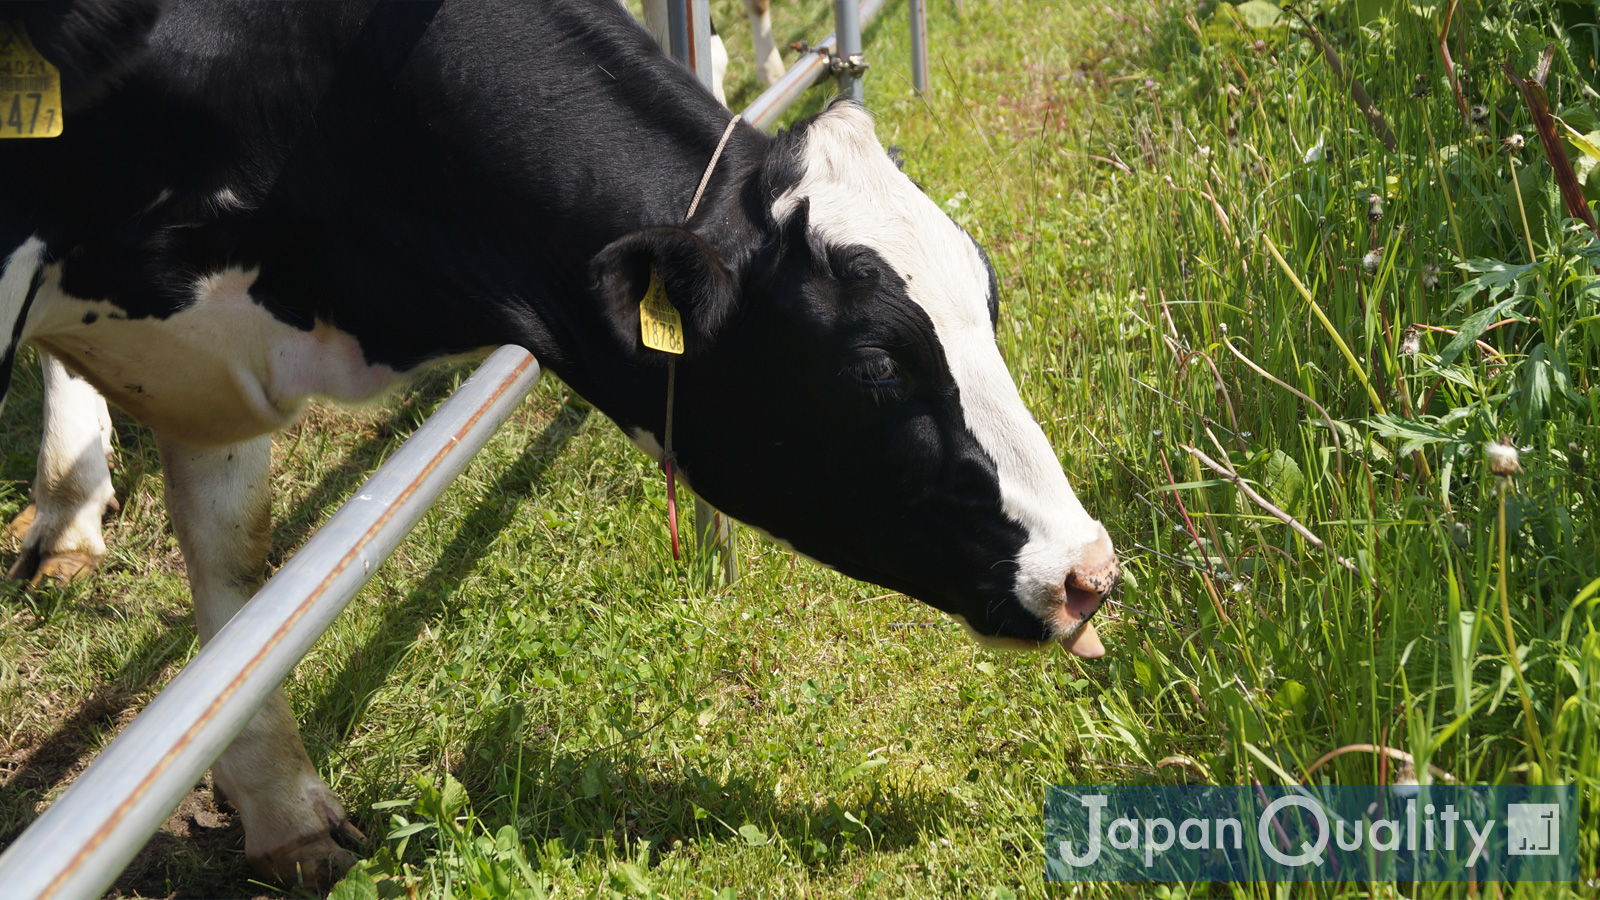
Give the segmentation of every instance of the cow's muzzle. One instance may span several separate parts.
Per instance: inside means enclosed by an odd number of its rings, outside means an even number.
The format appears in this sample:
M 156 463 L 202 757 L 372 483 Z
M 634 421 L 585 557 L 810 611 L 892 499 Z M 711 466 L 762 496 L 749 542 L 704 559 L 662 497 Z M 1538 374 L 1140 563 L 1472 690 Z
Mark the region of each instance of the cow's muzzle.
M 1088 658 L 1102 657 L 1106 651 L 1091 620 L 1120 579 L 1120 570 L 1108 536 L 1104 536 L 1090 547 L 1083 560 L 1067 574 L 1056 596 L 1054 631 L 1063 646 L 1076 655 Z

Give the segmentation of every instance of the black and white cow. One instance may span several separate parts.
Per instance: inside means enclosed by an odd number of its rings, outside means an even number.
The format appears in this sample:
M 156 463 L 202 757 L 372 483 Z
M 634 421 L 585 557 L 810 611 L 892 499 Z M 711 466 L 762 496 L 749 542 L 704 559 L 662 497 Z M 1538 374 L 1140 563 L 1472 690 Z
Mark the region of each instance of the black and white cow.
M 639 304 L 654 266 L 685 321 L 687 351 L 677 366 L 675 440 L 684 479 L 716 506 L 847 574 L 908 593 L 960 620 L 981 640 L 1017 647 L 1059 642 L 1087 657 L 1105 652 L 1089 620 L 1118 576 L 1108 532 L 1084 510 L 1008 374 L 996 344 L 997 283 L 981 249 L 890 162 L 861 107 L 841 103 L 775 137 L 737 126 L 693 221 L 682 220 L 730 115 L 610 0 L 262 4 L 86 0 L 2 9 L 62 71 L 66 133 L 52 140 L 0 140 L 0 396 L 21 342 L 45 355 L 48 411 L 32 520 L 18 573 L 102 556 L 98 521 L 111 497 L 100 393 L 154 430 L 161 450 L 169 509 L 187 566 L 204 642 L 260 587 L 269 542 L 269 435 L 294 420 L 308 396 L 367 401 L 432 362 L 515 342 L 614 420 L 645 452 L 660 456 L 665 417 L 666 355 L 641 346 Z M 326 883 L 353 861 L 333 840 L 346 814 L 308 761 L 281 691 L 214 766 L 215 782 L 242 813 L 248 858 L 267 874 Z

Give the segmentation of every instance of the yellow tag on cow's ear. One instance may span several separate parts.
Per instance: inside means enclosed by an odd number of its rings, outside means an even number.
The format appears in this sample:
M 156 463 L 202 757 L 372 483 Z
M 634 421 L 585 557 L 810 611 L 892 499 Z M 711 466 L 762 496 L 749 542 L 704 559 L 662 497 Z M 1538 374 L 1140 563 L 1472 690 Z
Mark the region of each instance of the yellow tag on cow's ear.
M 668 353 L 680 355 L 684 353 L 684 335 L 681 316 L 667 298 L 664 285 L 656 269 L 652 265 L 649 286 L 640 304 L 641 338 L 645 346 Z
M 63 130 L 60 71 L 37 52 L 20 21 L 0 22 L 0 138 L 48 138 L 60 135 Z

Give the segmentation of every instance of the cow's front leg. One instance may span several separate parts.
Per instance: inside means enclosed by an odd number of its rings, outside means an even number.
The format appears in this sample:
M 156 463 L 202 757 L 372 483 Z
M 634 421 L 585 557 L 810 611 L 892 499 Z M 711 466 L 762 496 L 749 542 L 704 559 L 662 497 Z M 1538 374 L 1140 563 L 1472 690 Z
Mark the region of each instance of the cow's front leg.
M 105 400 L 90 384 L 68 371 L 58 360 L 43 351 L 39 353 L 44 377 L 42 432 L 32 503 L 9 525 L 9 531 L 21 540 L 21 551 L 8 577 L 37 581 L 47 577 L 69 581 L 87 574 L 106 554 L 101 522 L 107 510 L 117 508 L 108 466 L 111 424 Z
M 207 643 L 261 587 L 270 543 L 270 435 L 221 448 L 197 449 L 157 436 L 166 482 L 167 506 L 187 565 L 201 643 Z M 342 805 L 317 774 L 306 753 L 284 692 L 279 688 L 213 766 L 214 783 L 240 813 L 244 824 L 246 860 L 264 875 L 288 884 L 302 883 L 320 889 L 331 885 L 354 864 L 355 858 L 332 839 L 336 832 L 361 837 L 347 821 Z

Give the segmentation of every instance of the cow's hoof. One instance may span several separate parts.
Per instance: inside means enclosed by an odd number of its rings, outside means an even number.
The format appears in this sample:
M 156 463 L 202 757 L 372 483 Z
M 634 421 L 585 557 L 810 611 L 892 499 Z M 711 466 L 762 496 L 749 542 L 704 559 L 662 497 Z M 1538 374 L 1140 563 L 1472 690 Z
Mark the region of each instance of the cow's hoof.
M 17 580 L 26 580 L 35 585 L 39 585 L 48 579 L 64 584 L 76 581 L 90 574 L 98 563 L 98 559 L 86 553 L 73 551 L 44 555 L 35 547 L 25 548 L 8 573 L 8 577 Z
M 32 524 L 36 514 L 36 506 L 31 503 L 8 524 L 6 531 L 9 536 L 20 541 L 26 536 L 27 531 Z
M 307 835 L 256 858 L 247 860 L 260 876 L 286 886 L 300 886 L 323 894 L 340 880 L 357 861 L 355 856 L 335 842 L 333 834 L 328 831 Z M 361 833 L 346 823 L 341 824 L 356 836 Z

